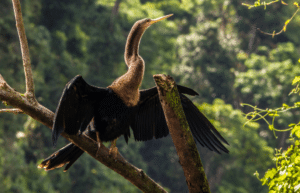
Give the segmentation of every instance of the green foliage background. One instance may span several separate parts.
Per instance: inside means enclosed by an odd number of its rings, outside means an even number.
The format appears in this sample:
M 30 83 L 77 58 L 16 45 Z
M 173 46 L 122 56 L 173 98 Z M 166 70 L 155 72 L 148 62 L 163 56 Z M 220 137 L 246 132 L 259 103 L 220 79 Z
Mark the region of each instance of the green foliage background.
M 54 112 L 64 86 L 74 75 L 81 74 L 90 84 L 105 87 L 127 70 L 123 57 L 126 38 L 134 22 L 143 18 L 154 18 L 174 12 L 174 16 L 165 21 L 151 26 L 144 35 L 140 47 L 140 54 L 146 62 L 146 69 L 142 89 L 154 86 L 152 75 L 160 73 L 170 74 L 178 83 L 195 89 L 201 96 L 192 99 L 218 129 L 229 143 L 230 154 L 218 155 L 199 146 L 199 150 L 211 188 L 212 192 L 232 193 L 251 192 L 268 192 L 268 188 L 260 183 L 253 174 L 257 170 L 260 174 L 273 166 L 274 147 L 286 149 L 288 135 L 279 133 L 279 139 L 275 139 L 264 123 L 252 123 L 244 127 L 245 119 L 243 115 L 251 110 L 238 105 L 242 102 L 258 105 L 262 108 L 280 106 L 284 103 L 292 104 L 297 100 L 297 96 L 287 97 L 288 93 L 292 88 L 290 83 L 300 71 L 298 62 L 300 47 L 299 33 L 300 29 L 300 22 L 292 22 L 287 26 L 287 32 L 273 38 L 254 31 L 259 28 L 265 31 L 280 30 L 285 22 L 296 9 L 291 6 L 268 6 L 267 11 L 261 7 L 249 10 L 241 4 L 241 0 L 224 1 L 174 0 L 169 1 L 149 0 L 121 0 L 117 11 L 113 11 L 116 1 L 98 0 L 69 1 L 63 0 L 22 0 L 21 3 L 30 50 L 37 98 L 39 102 Z M 66 174 L 58 170 L 46 172 L 36 168 L 40 161 L 51 154 L 54 150 L 51 146 L 51 133 L 49 129 L 25 115 L 0 114 L 0 188 L 4 192 L 141 192 L 130 183 L 114 172 L 95 161 L 87 155 L 83 155 Z M 171 137 L 145 142 L 136 142 L 131 138 L 128 145 L 120 138 L 117 145 L 122 155 L 131 163 L 142 169 L 170 192 L 188 192 L 185 180 Z M 0 5 L 0 72 L 9 84 L 18 91 L 24 92 L 24 76 L 18 38 L 13 13 L 11 0 L 1 0 Z M 277 129 L 285 128 L 287 123 L 298 122 L 297 113 L 288 113 L 278 121 Z M 67 141 L 60 138 L 58 147 L 65 145 Z M 300 17 L 296 16 L 294 21 L 299 21 Z M 293 1 L 285 1 L 291 5 Z M 0 108 L 6 107 L 1 103 Z

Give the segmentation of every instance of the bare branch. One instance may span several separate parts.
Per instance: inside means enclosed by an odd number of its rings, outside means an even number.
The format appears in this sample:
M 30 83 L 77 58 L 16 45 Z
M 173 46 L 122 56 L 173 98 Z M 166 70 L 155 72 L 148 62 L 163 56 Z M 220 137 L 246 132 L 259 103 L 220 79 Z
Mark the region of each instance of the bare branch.
M 7 83 L 1 74 L 0 75 L 0 89 L 7 90 L 13 90 Z
M 17 108 L 14 108 L 10 109 L 0 109 L 0 113 L 7 113 L 20 114 L 25 113 L 23 111 Z
M 189 190 L 190 193 L 210 193 L 210 189 L 208 183 L 200 157 L 194 140 L 192 135 L 182 107 L 180 98 L 176 84 L 173 78 L 169 76 L 163 75 L 153 75 L 157 87 L 159 96 L 166 120 L 174 145 L 175 145 L 179 160 L 184 172 Z
M 25 75 L 26 87 L 26 91 L 25 96 L 29 98 L 32 102 L 36 102 L 36 100 L 34 94 L 34 84 L 31 66 L 31 63 L 29 51 L 27 39 L 25 32 L 25 30 L 22 17 L 21 6 L 19 0 L 12 0 L 13 4 L 13 6 L 16 22 L 16 27 L 18 32 L 20 43 L 24 69 Z

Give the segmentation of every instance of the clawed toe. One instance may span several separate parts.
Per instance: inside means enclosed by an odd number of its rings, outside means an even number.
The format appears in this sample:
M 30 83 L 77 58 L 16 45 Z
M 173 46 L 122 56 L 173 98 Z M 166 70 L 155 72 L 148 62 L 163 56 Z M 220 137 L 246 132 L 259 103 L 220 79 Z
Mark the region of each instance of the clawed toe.
M 113 158 L 117 158 L 118 154 L 118 148 L 116 147 L 111 147 L 109 150 L 109 155 L 115 157 Z

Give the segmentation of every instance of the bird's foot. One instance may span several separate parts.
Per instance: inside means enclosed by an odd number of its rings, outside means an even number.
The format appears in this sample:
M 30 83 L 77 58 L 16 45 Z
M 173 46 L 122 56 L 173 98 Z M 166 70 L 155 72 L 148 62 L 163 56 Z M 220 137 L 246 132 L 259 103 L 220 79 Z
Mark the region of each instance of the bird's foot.
M 100 153 L 101 143 L 98 143 L 98 148 L 96 153 L 96 157 L 99 157 L 100 155 Z
M 96 153 L 96 157 L 99 157 L 100 155 L 101 142 L 100 138 L 100 134 L 97 130 L 96 132 L 97 141 L 98 145 L 98 148 Z
M 117 158 L 118 154 L 118 148 L 116 147 L 110 147 L 109 151 L 109 155 L 115 157 L 113 158 Z
M 118 155 L 118 148 L 116 147 L 116 143 L 117 139 L 116 139 L 112 141 L 111 146 L 109 150 L 109 155 L 114 157 L 116 159 Z

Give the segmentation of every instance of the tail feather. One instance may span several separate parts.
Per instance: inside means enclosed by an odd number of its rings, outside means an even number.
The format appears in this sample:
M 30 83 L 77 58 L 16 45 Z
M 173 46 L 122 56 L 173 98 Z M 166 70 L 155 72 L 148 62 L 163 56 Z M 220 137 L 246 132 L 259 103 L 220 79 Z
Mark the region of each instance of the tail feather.
M 69 143 L 69 144 L 55 152 L 47 158 L 40 164 L 39 163 L 38 168 L 44 168 L 45 170 L 46 171 L 51 170 L 62 167 L 65 165 L 66 165 L 64 172 L 68 170 L 72 165 L 84 152 L 80 148 L 75 145 L 71 143 Z

